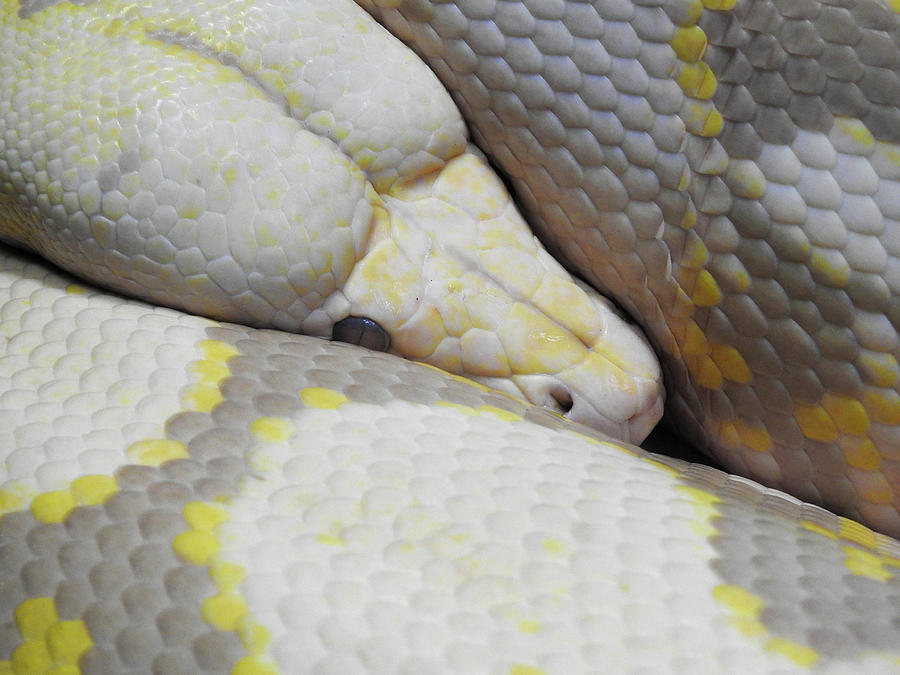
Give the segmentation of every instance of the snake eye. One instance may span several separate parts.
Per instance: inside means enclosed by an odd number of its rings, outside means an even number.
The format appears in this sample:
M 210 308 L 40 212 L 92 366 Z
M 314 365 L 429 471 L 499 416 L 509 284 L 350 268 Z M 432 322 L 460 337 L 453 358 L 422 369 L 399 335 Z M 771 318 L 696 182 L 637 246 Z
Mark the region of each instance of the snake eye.
M 376 322 L 366 317 L 348 316 L 333 325 L 332 340 L 358 345 L 372 350 L 386 352 L 390 347 L 390 335 Z

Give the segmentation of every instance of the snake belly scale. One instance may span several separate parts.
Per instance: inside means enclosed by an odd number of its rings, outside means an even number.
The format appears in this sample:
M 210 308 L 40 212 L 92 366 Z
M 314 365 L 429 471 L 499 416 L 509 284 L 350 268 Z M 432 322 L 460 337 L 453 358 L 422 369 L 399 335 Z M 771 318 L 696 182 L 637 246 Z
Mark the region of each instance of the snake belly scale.
M 576 397 L 594 394 L 572 374 L 490 371 L 480 383 L 398 357 L 276 330 L 245 326 L 183 312 L 204 301 L 194 280 L 178 309 L 156 307 L 78 282 L 31 255 L 4 246 L 0 254 L 0 644 L 0 672 L 470 673 L 679 672 L 895 672 L 900 666 L 900 542 L 857 523 L 750 480 L 655 455 L 508 394 L 557 391 L 561 380 Z M 344 223 L 340 245 L 374 244 L 372 261 L 393 250 L 388 231 L 413 233 L 404 260 L 427 238 L 412 227 L 418 213 L 492 212 L 481 238 L 500 238 L 495 222 L 517 222 L 452 113 L 440 100 L 443 111 L 407 165 L 390 139 L 356 146 L 353 126 L 341 126 L 341 111 L 313 116 L 347 157 L 338 187 L 314 183 L 305 197 Z M 184 57 L 201 72 L 231 50 L 197 18 L 145 31 L 140 2 L 4 2 L 2 45 L 16 45 L 16 22 L 33 20 L 114 39 L 128 33 L 163 45 L 175 71 Z M 29 118 L 52 119 L 39 103 L 13 111 L 2 96 L 2 161 L 3 197 L 6 236 L 39 249 L 27 227 L 38 214 L 77 210 L 41 171 L 60 126 L 29 129 Z M 236 318 L 262 324 L 255 311 L 316 333 L 354 311 L 360 277 L 378 284 L 370 268 L 341 288 L 314 236 L 301 244 L 311 260 L 303 303 L 278 305 L 281 291 L 255 278 L 263 303 L 239 291 Z M 597 316 L 606 306 L 570 278 L 529 240 L 516 233 L 502 250 L 536 278 L 532 304 L 510 280 L 490 287 L 506 318 L 566 301 Z M 589 355 L 579 357 L 594 372 L 646 393 L 642 404 L 618 404 L 624 415 L 587 419 L 639 437 L 658 400 L 649 359 L 627 380 L 621 356 L 599 357 L 601 332 L 633 333 L 615 317 L 584 324 L 550 313 Z M 79 190 L 78 178 L 109 158 L 117 126 L 104 123 L 102 94 L 95 112 L 75 120 L 99 142 L 61 177 L 87 205 L 109 172 Z M 218 3 L 235 36 L 261 30 L 267 19 L 305 3 Z M 261 96 L 252 97 L 255 113 L 239 119 L 252 140 L 270 115 L 286 150 L 299 141 Z M 248 154 L 249 189 L 258 205 L 277 192 L 266 154 Z M 427 335 L 432 315 L 418 305 L 391 336 Z M 352 3 L 328 3 L 348 24 L 365 32 L 380 30 Z M 201 219 L 188 188 L 168 206 L 184 220 Z M 426 356 L 484 355 L 442 338 Z M 100 284 L 153 282 L 144 267 L 134 276 L 107 274 Z M 322 198 L 336 190 L 355 197 L 341 216 Z M 219 261 L 213 292 L 225 298 L 234 280 Z M 409 11 L 407 29 L 428 12 L 428 3 L 389 3 Z M 119 187 L 152 143 L 119 162 Z M 439 174 L 423 183 L 402 179 L 409 165 Z M 482 190 L 477 208 L 455 188 L 474 184 Z M 261 241 L 281 222 L 275 211 L 264 213 Z M 0 78 L 17 82 L 10 58 L 0 53 Z M 307 139 L 300 155 L 314 157 L 328 143 Z M 261 58 L 269 64 L 288 58 L 273 45 Z M 382 305 L 402 307 L 387 287 L 380 287 Z M 96 214 L 110 219 L 118 206 L 101 200 Z M 284 83 L 268 74 L 254 84 L 276 90 Z M 27 54 L 38 68 L 57 49 Z M 94 217 L 95 240 L 115 236 Z M 466 255 L 438 266 L 468 270 Z M 492 2 L 451 5 L 486 13 Z M 84 251 L 57 262 L 76 269 Z M 107 269 L 120 269 L 116 255 L 106 252 Z M 241 85 L 226 72 L 223 92 Z M 385 54 L 401 48 L 385 34 Z M 610 12 L 629 3 L 597 3 Z M 238 112 L 222 99 L 223 117 Z M 542 352 L 542 368 L 559 356 Z M 167 169 L 185 168 L 170 154 Z M 465 248 L 453 238 L 446 251 Z

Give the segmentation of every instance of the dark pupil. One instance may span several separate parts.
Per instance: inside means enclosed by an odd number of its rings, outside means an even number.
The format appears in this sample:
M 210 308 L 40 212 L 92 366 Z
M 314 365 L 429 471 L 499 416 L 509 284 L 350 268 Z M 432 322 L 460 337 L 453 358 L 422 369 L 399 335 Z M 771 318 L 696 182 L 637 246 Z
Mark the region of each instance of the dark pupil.
M 338 341 L 362 346 L 375 351 L 387 351 L 390 346 L 390 336 L 377 322 L 365 317 L 348 316 L 333 325 L 332 339 Z

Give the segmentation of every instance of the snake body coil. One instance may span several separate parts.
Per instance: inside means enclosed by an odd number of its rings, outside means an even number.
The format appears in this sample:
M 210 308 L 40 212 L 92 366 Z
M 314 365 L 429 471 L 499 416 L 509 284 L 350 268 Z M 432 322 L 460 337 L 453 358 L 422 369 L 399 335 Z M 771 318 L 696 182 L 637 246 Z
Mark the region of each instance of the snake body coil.
M 468 145 L 462 120 L 421 63 L 350 2 L 151 2 L 9 0 L 0 5 L 0 213 L 3 235 L 105 285 L 180 309 L 157 307 L 81 284 L 27 254 L 2 247 L 0 264 L 0 672 L 470 673 L 677 672 L 890 672 L 900 669 L 900 542 L 848 519 L 738 476 L 657 456 L 479 383 L 395 356 L 222 319 L 326 335 L 345 317 L 364 315 L 387 331 L 392 349 L 550 404 L 625 436 L 641 437 L 661 407 L 655 366 L 635 333 L 537 246 L 481 155 Z M 882 4 L 748 3 L 711 9 L 694 2 L 408 2 L 366 8 L 419 49 L 454 92 L 481 142 L 509 172 L 534 220 L 583 273 L 610 290 L 648 326 L 674 385 L 671 408 L 696 422 L 695 436 L 730 453 L 732 465 L 853 513 L 896 534 L 897 355 L 894 240 L 898 176 L 890 57 L 897 55 L 897 16 Z M 848 48 L 866 67 L 849 88 Z M 635 397 L 617 398 L 595 383 L 615 383 Z M 610 248 L 608 268 L 593 255 Z
M 510 177 L 534 227 L 590 282 L 613 295 L 647 330 L 666 368 L 669 411 L 679 430 L 733 471 L 853 516 L 895 536 L 900 534 L 900 247 L 900 17 L 895 4 L 885 2 L 717 1 L 451 3 L 366 0 L 363 4 L 422 55 L 453 93 L 478 141 Z

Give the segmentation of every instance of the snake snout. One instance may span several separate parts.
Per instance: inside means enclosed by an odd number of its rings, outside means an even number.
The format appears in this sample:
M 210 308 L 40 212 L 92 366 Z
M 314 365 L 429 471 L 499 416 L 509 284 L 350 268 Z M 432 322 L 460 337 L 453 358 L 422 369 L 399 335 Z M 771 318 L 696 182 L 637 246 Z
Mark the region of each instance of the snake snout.
M 569 377 L 564 374 L 528 374 L 514 376 L 510 379 L 490 378 L 474 378 L 485 384 L 524 398 L 533 404 L 544 408 L 569 420 L 590 426 L 618 439 L 638 443 L 648 434 L 660 417 L 664 401 L 656 388 L 650 386 L 640 387 L 624 398 L 619 391 L 607 390 L 599 395 L 596 380 L 586 383 L 581 376 Z
M 603 354 L 591 351 L 584 359 L 554 373 L 533 373 L 513 375 L 503 387 L 503 380 L 484 383 L 523 397 L 533 404 L 543 407 L 571 421 L 581 423 L 624 441 L 640 443 L 657 423 L 662 414 L 664 399 L 658 372 L 651 367 L 656 364 L 648 361 L 646 371 L 625 372 Z

